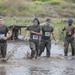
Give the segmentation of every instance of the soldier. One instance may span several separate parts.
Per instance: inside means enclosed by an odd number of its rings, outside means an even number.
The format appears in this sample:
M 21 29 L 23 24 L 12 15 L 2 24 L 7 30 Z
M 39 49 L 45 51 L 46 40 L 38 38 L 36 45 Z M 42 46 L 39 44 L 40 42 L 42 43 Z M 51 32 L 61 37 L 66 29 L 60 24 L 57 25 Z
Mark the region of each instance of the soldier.
M 50 26 L 51 21 L 52 20 L 48 18 L 47 20 L 46 18 L 46 23 L 43 27 L 42 25 L 42 35 L 40 47 L 40 52 L 39 56 L 41 56 L 42 52 L 44 52 L 45 46 L 47 50 L 47 52 L 46 56 L 49 57 L 50 57 L 50 53 L 51 45 L 51 33 L 55 41 L 55 45 L 56 43 L 56 37 L 54 33 L 54 30 L 52 26 Z
M 17 40 L 18 39 L 19 29 L 21 34 L 21 28 L 18 26 L 13 25 L 12 30 L 12 35 L 11 40 L 14 40 L 12 39 Z
M 6 26 L 2 23 L 4 22 L 1 16 L 0 21 L 0 47 L 2 58 L 5 58 L 6 56 L 7 44 L 7 39 L 9 39 L 10 38 L 12 34 L 11 33 L 8 29 L 7 26 Z M 8 37 L 7 35 L 8 32 Z
M 42 32 L 40 27 L 39 24 L 40 24 L 38 19 L 36 17 L 33 21 L 33 25 L 32 26 L 28 26 L 25 31 L 25 36 L 26 34 L 26 30 L 30 31 L 30 38 L 29 43 L 31 51 L 31 59 L 35 57 L 37 59 L 38 52 L 39 44 L 39 35 L 43 34 L 40 32 Z
M 64 45 L 64 56 L 67 56 L 68 52 L 68 50 L 69 42 L 71 44 L 72 52 L 72 56 L 74 56 L 75 54 L 74 42 L 74 38 L 75 34 L 74 36 L 75 32 L 74 29 L 75 31 L 75 27 L 71 24 L 73 23 L 73 19 L 69 18 L 71 19 L 68 19 L 68 26 L 65 26 L 62 30 L 62 34 L 65 30 L 66 32 L 66 33 Z

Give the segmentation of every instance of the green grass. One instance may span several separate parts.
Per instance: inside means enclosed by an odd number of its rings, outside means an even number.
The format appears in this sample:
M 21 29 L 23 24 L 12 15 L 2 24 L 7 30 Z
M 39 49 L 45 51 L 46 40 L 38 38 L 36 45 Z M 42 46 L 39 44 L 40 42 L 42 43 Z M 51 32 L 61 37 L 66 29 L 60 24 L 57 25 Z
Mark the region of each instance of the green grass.
M 61 33 L 63 27 L 67 25 L 67 22 L 62 22 L 61 23 L 62 19 L 52 19 L 51 26 L 55 27 L 54 28 L 54 31 L 58 40 L 59 40 L 59 44 L 60 43 L 63 45 L 65 34 L 64 35 L 62 34 Z M 18 18 L 12 17 L 14 18 L 9 17 L 5 17 L 4 19 L 5 21 L 5 25 L 9 26 L 12 25 L 32 25 L 33 23 L 32 24 L 33 18 L 29 18 L 17 17 Z M 39 18 L 40 22 L 43 23 L 45 22 L 46 18 Z M 24 31 L 25 33 L 25 28 L 22 28 L 22 33 L 23 37 L 25 35 Z M 28 30 L 26 37 L 29 37 L 29 32 Z M 69 46 L 69 51 L 71 51 L 71 46 Z M 74 21 L 74 26 L 75 24 L 75 23 Z M 66 18 L 65 20 L 67 20 Z M 75 21 L 75 19 L 73 20 Z
M 55 5 L 59 4 L 62 0 L 43 0 L 45 1 L 41 0 L 36 0 L 35 3 L 35 4 L 40 5 L 48 4 Z
M 11 18 L 7 17 L 4 18 L 5 22 L 5 25 L 9 26 L 12 25 L 33 25 L 33 21 L 32 23 L 33 19 L 34 18 L 29 18 L 15 17 Z M 51 24 L 54 28 L 56 36 L 57 34 L 57 39 L 58 39 L 62 41 L 65 39 L 63 39 L 65 35 L 63 36 L 61 33 L 63 27 L 67 25 L 67 22 L 63 23 L 62 21 L 61 23 L 62 19 L 52 19 L 52 23 Z M 40 22 L 43 23 L 45 22 L 46 18 L 39 18 Z M 67 20 L 67 19 L 66 18 L 66 20 Z M 75 22 L 74 23 L 75 25 Z
M 25 17 L 27 18 L 23 17 L 4 17 L 4 19 L 5 23 L 4 21 L 5 25 L 9 26 L 12 25 L 32 25 L 33 23 L 33 19 L 35 18 L 31 18 Z M 37 18 L 40 20 L 40 24 L 41 23 L 45 22 L 45 19 L 47 18 Z
M 55 15 L 55 13 L 58 14 L 57 17 L 75 17 L 75 16 L 74 12 L 75 13 L 74 9 L 75 11 L 75 4 L 74 0 L 14 0 L 16 1 L 10 0 L 0 0 L 0 14 L 4 16 L 8 16 L 11 17 L 16 16 L 20 16 L 25 17 L 23 16 L 28 17 L 54 17 L 56 16 L 52 16 L 52 11 L 53 12 L 55 12 L 53 15 Z M 47 12 L 51 12 L 51 13 L 47 13 Z
M 26 18 L 14 18 L 16 17 L 12 18 L 6 18 L 8 17 L 4 18 L 5 22 L 4 21 L 5 25 L 9 26 L 12 25 L 27 25 L 28 23 L 28 25 L 32 24 L 32 19 Z

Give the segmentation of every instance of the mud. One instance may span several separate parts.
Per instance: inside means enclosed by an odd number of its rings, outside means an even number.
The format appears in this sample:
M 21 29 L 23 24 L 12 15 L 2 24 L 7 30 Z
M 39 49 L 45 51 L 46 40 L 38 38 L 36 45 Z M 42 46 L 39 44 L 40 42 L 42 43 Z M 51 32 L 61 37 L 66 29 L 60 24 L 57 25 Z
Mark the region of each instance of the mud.
M 23 42 L 25 41 L 12 41 L 14 42 L 9 41 L 8 44 L 7 54 L 10 52 L 8 51 L 14 50 L 12 49 L 16 46 L 15 45 L 17 46 L 18 44 L 19 46 L 16 50 L 12 55 L 8 61 L 6 62 L 4 62 L 0 61 L 0 75 L 75 75 L 75 57 L 73 57 L 72 59 L 71 54 L 70 52 L 68 57 L 64 57 L 63 54 L 64 56 L 63 51 L 63 47 L 59 46 L 60 45 L 54 46 L 56 45 L 52 44 L 51 55 L 51 57 L 50 58 L 46 58 L 45 55 L 46 55 L 46 51 L 43 53 L 41 57 L 39 57 L 36 59 L 30 60 L 32 59 L 27 59 L 30 55 L 30 49 L 27 41 Z

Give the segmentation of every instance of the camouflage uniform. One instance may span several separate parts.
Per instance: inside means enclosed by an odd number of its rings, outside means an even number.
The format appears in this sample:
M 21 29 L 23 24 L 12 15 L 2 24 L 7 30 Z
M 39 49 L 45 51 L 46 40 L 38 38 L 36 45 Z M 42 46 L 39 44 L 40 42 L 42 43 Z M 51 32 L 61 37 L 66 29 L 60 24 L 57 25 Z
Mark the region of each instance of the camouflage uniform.
M 71 44 L 72 51 L 72 55 L 73 57 L 75 53 L 74 42 L 74 37 L 72 37 L 74 34 L 74 29 L 75 27 L 73 26 L 67 26 L 66 27 L 65 26 L 63 30 L 64 32 L 66 29 L 66 33 L 64 45 L 64 52 L 65 56 L 67 56 L 69 43 Z M 69 34 L 70 33 L 72 34 Z
M 14 28 L 12 30 L 12 35 L 11 40 L 17 40 L 18 39 L 19 29 L 21 33 L 21 31 L 20 27 L 16 26 L 14 26 Z

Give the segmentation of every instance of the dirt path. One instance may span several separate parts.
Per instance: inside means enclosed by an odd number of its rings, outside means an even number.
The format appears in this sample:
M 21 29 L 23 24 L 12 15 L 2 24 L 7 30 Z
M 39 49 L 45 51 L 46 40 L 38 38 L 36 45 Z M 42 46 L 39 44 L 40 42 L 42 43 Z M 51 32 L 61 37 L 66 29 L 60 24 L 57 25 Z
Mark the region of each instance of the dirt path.
M 14 43 L 9 42 L 8 45 L 8 52 L 13 49 L 14 46 L 18 44 L 21 45 L 14 53 L 14 54 L 11 59 L 10 59 L 5 63 L 4 64 L 1 60 L 0 63 L 0 75 L 75 75 L 75 58 L 71 59 L 71 58 L 70 54 L 66 59 L 63 55 L 63 48 L 59 46 L 55 46 L 53 43 L 51 51 L 51 56 L 52 57 L 48 58 L 45 57 L 46 51 L 42 54 L 42 57 L 40 57 L 37 59 L 32 59 L 34 60 L 27 59 L 28 53 L 30 53 L 30 48 L 29 50 L 28 42 L 12 42 Z

